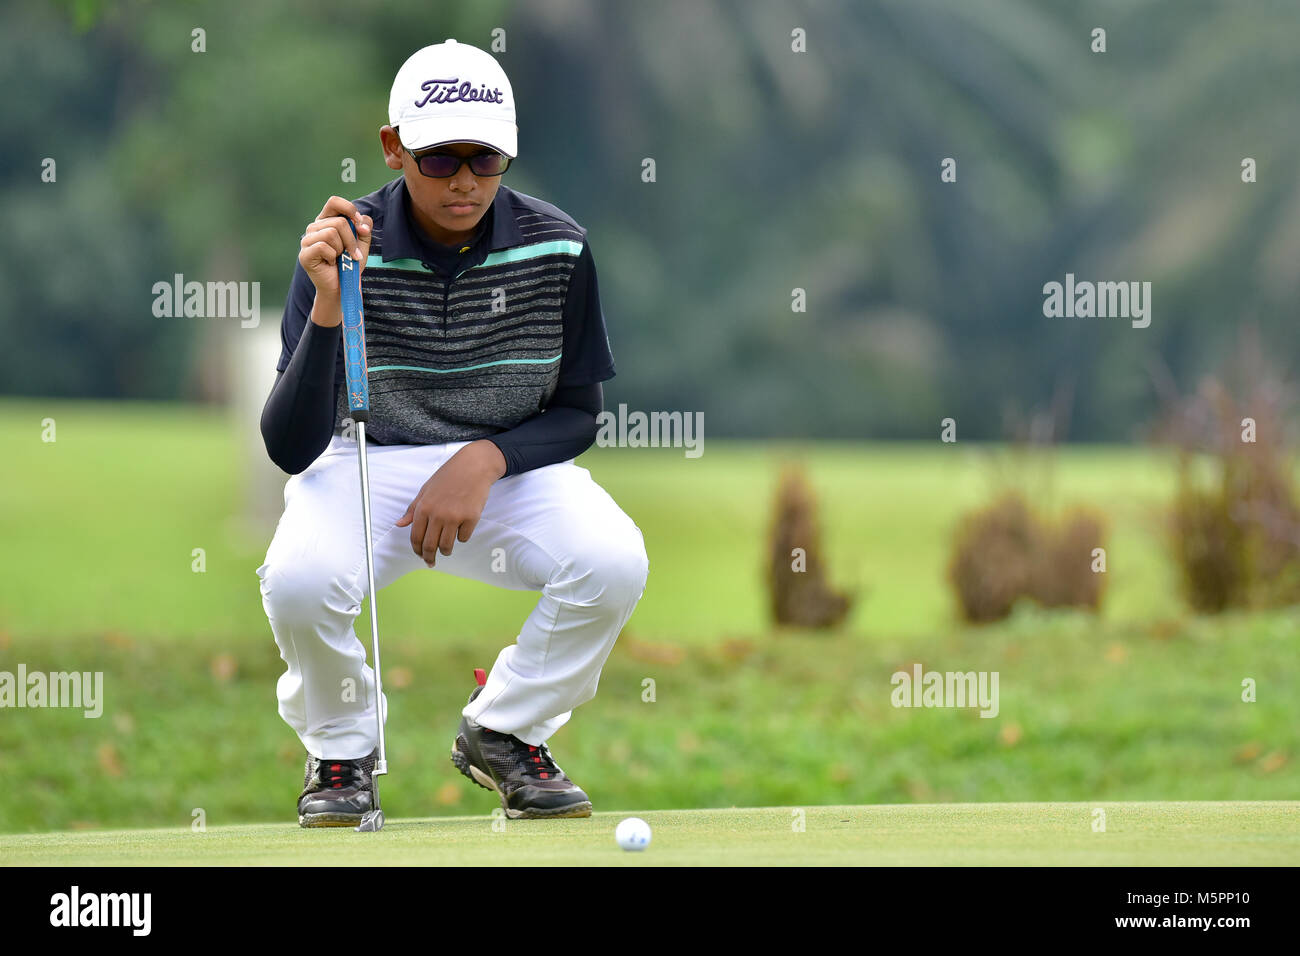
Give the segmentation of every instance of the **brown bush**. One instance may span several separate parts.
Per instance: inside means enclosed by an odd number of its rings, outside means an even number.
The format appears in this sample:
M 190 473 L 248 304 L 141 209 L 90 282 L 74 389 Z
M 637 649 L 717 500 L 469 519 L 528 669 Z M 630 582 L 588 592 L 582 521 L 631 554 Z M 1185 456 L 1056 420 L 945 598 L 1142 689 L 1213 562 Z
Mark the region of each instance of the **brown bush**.
M 1181 574 L 1184 595 L 1194 609 L 1204 613 L 1215 613 L 1246 603 L 1248 578 L 1245 539 L 1242 527 L 1231 517 L 1222 495 L 1184 486 L 1178 492 L 1171 517 L 1171 546 Z
M 1231 608 L 1283 606 L 1300 602 L 1300 543 L 1296 537 L 1300 524 L 1300 511 L 1294 502 L 1289 481 L 1281 474 L 1279 464 L 1254 451 L 1229 450 L 1221 457 L 1218 484 L 1205 488 L 1195 481 L 1186 465 L 1180 469 L 1178 489 L 1170 520 L 1170 544 L 1180 571 L 1184 595 L 1193 608 L 1204 613 L 1217 613 Z
M 772 617 L 775 624 L 812 628 L 833 628 L 843 621 L 852 606 L 853 596 L 833 589 L 828 582 L 817 518 L 817 498 L 799 466 L 787 465 L 782 472 L 776 495 L 773 524 L 769 534 L 770 548 L 768 583 Z M 803 549 L 803 570 L 794 570 L 794 549 Z
M 1008 492 L 990 505 L 966 515 L 957 529 L 952 559 L 949 565 L 949 580 L 955 590 L 959 606 L 966 620 L 977 623 L 999 620 L 1009 615 L 1016 600 L 1028 593 L 1033 573 L 1033 557 L 1038 545 L 1039 531 L 1034 518 L 1019 493 Z
M 1296 503 L 1290 465 L 1295 391 L 1274 368 L 1256 330 L 1247 327 L 1221 377 L 1206 376 L 1195 393 L 1185 398 L 1177 394 L 1167 373 L 1156 381 L 1164 398 L 1164 408 L 1154 434 L 1156 441 L 1173 445 L 1178 451 L 1177 492 L 1167 528 L 1186 601 L 1198 611 L 1213 613 L 1236 607 L 1282 606 L 1300 602 L 1300 507 Z M 1210 465 L 1210 480 L 1200 478 L 1196 466 Z M 1254 436 L 1245 435 L 1245 419 L 1253 421 Z
M 1037 559 L 1034 563 L 1030 594 L 1044 607 L 1076 607 L 1099 610 L 1107 574 L 1093 570 L 1093 550 L 1102 546 L 1106 523 L 1098 513 L 1076 507 L 1064 517 L 1056 529 L 1041 527 Z
M 948 575 L 964 620 L 980 624 L 1008 617 L 1018 599 L 1031 598 L 1045 607 L 1076 606 L 1098 610 L 1101 600 L 1104 574 L 1092 571 L 1092 550 L 1103 545 L 1104 524 L 1099 515 L 1076 508 L 1055 529 L 1035 514 L 1019 491 L 1007 491 L 991 504 L 967 514 L 957 529 Z

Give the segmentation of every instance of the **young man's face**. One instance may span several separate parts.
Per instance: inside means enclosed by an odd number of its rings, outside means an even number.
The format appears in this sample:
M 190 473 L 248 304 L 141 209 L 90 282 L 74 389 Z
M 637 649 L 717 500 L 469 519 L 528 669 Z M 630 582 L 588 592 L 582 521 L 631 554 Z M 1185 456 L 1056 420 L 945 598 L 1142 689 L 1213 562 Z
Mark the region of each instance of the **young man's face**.
M 456 245 L 470 239 L 494 199 L 502 177 L 478 177 L 466 163 L 452 176 L 447 178 L 434 178 L 423 175 L 411 154 L 402 146 L 396 130 L 389 125 L 381 128 L 381 137 L 386 163 L 391 169 L 402 169 L 412 204 L 412 213 L 418 225 L 434 241 L 447 245 Z M 455 143 L 435 147 L 428 152 L 446 152 L 464 158 L 489 149 L 479 144 Z

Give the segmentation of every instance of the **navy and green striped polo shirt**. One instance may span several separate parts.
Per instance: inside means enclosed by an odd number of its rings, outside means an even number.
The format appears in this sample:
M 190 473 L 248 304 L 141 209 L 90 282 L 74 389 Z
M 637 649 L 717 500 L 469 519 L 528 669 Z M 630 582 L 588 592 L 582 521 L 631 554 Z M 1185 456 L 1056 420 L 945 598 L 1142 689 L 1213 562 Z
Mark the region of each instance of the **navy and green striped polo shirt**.
M 593 384 L 613 378 L 615 371 L 585 229 L 556 206 L 500 185 L 477 238 L 463 256 L 440 256 L 411 219 L 405 180 L 400 177 L 354 203 L 362 213 L 373 217 L 374 229 L 362 286 L 371 411 L 366 436 L 381 444 L 431 444 L 483 438 L 509 430 L 541 412 L 557 388 Z M 281 328 L 282 352 L 276 369 L 285 371 L 309 319 L 316 290 L 300 265 L 295 270 Z M 345 395 L 343 347 L 340 340 L 336 363 L 336 434 L 349 416 Z

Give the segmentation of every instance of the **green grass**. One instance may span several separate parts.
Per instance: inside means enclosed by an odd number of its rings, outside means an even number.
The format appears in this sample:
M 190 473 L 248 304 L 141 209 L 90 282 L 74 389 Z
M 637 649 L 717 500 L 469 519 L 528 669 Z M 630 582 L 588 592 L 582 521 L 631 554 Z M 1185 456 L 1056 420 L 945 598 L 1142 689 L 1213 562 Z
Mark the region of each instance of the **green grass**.
M 599 693 L 550 741 L 558 761 L 591 795 L 598 810 L 923 802 L 1291 799 L 1300 789 L 1300 664 L 1295 653 L 1297 618 L 1291 614 L 1187 621 L 1170 631 L 1112 627 L 1101 633 L 1087 616 L 1023 613 L 1002 626 L 915 639 L 864 640 L 855 634 L 759 636 L 706 648 L 647 641 L 625 633 L 606 666 Z M 291 819 L 302 776 L 302 747 L 277 715 L 273 686 L 283 666 L 273 647 L 242 648 L 212 667 L 222 647 L 86 639 L 49 643 L 16 640 L 10 652 L 32 670 L 103 670 L 106 704 L 101 719 L 58 709 L 4 711 L 0 724 L 0 773 L 22 785 L 0 789 L 0 831 L 188 824 L 195 807 L 205 810 L 210 825 Z M 447 756 L 475 665 L 491 662 L 491 647 L 392 640 L 385 651 L 391 768 L 384 795 L 395 815 L 416 816 L 488 812 L 493 797 L 459 777 Z M 1000 713 L 990 720 L 972 710 L 893 708 L 889 675 L 918 661 L 928 670 L 988 670 L 1000 673 Z M 1248 676 L 1258 681 L 1258 701 L 1242 703 L 1240 682 Z M 644 679 L 655 680 L 655 702 L 642 701 Z
M 639 812 L 652 826 L 652 846 L 641 852 L 622 852 L 613 841 L 614 826 L 625 814 L 599 813 L 582 820 L 506 821 L 486 816 L 391 820 L 380 834 L 360 835 L 344 828 L 304 831 L 292 824 L 216 827 L 197 833 L 188 828 L 0 837 L 0 863 L 11 865 L 97 866 L 170 865 L 318 865 L 322 846 L 364 848 L 368 865 L 441 866 L 510 865 L 538 867 L 572 865 L 797 865 L 1218 866 L 1295 865 L 1300 858 L 1300 803 L 1164 803 L 1057 803 L 791 807 Z M 1104 810 L 1104 832 L 1094 831 L 1097 809 Z
M 963 511 L 988 499 L 999 462 L 1048 510 L 1081 500 L 1099 507 L 1111 521 L 1106 622 L 1151 621 L 1179 611 L 1171 572 L 1158 536 L 1157 507 L 1172 491 L 1172 467 L 1154 452 L 1139 448 L 1067 448 L 1056 459 L 1018 461 L 975 444 L 741 443 L 710 440 L 699 459 L 686 459 L 680 449 L 592 449 L 579 460 L 645 532 L 652 575 L 633 622 L 640 633 L 698 645 L 767 629 L 763 566 L 773 490 L 783 460 L 801 459 L 821 497 L 826 560 L 837 583 L 864 588 L 847 627 L 876 636 L 917 636 L 952 627 L 954 617 L 944 577 L 950 531 Z M 141 640 L 251 646 L 271 641 L 254 571 L 263 561 L 278 517 L 246 518 L 244 481 L 257 450 L 224 413 L 183 407 L 9 400 L 0 404 L 0 440 L 6 448 L 0 510 L 0 631 L 53 638 L 121 631 Z M 428 640 L 509 639 L 536 598 L 421 570 L 384 590 L 385 634 Z M 41 442 L 41 421 L 48 416 L 57 423 L 57 442 Z M 203 548 L 207 570 L 193 571 L 195 548 Z M 363 612 L 357 626 L 364 639 L 368 618 Z
M 672 450 L 592 450 L 580 460 L 645 531 L 652 566 L 646 594 L 608 661 L 598 693 L 551 742 L 557 758 L 605 811 L 701 807 L 1058 801 L 1287 800 L 1300 793 L 1300 614 L 1293 610 L 1199 618 L 1182 611 L 1158 533 L 1160 509 L 1173 485 L 1168 463 L 1142 449 L 1066 448 L 1053 462 L 999 459 L 978 446 L 710 443 L 699 460 Z M 241 519 L 242 442 L 224 415 L 184 408 L 6 401 L 0 423 L 5 455 L 0 503 L 0 669 L 103 671 L 106 686 L 103 718 L 58 709 L 0 711 L 0 773 L 22 784 L 0 789 L 0 832 L 186 825 L 199 807 L 212 827 L 291 819 L 301 779 L 302 747 L 276 714 L 275 683 L 283 668 L 263 613 L 255 574 L 275 527 Z M 383 592 L 385 685 L 390 697 L 388 806 L 400 817 L 457 816 L 490 810 L 492 797 L 462 780 L 446 757 L 474 666 L 488 666 L 537 598 L 430 573 L 413 574 Z M 955 623 L 943 579 L 950 529 L 964 509 L 988 499 L 998 460 L 1048 509 L 1085 501 L 1110 515 L 1108 591 L 1101 616 L 1023 608 L 996 627 L 970 628 Z M 828 562 L 838 580 L 868 589 L 850 621 L 836 634 L 770 631 L 761 576 L 772 489 L 785 459 L 802 459 L 821 495 Z M 1002 710 L 991 720 L 971 710 L 896 709 L 890 705 L 890 675 L 919 661 L 927 670 L 999 672 Z M 44 417 L 57 419 L 58 442 L 39 441 Z M 206 550 L 206 572 L 190 570 L 195 547 Z M 1240 700 L 1246 678 L 1257 683 L 1257 702 Z M 641 700 L 646 678 L 656 681 L 656 701 Z M 368 613 L 361 612 L 356 631 L 368 643 Z

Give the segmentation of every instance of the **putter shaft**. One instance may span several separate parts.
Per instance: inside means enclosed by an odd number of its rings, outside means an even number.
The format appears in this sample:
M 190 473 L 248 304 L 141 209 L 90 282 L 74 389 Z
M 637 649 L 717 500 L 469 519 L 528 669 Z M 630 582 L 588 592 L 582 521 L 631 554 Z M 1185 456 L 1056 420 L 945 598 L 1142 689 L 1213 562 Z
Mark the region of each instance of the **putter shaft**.
M 383 704 L 376 594 L 373 563 L 373 549 L 365 432 L 365 423 L 359 420 L 357 427 L 366 555 L 366 560 L 370 605 L 378 738 L 378 757 L 371 777 L 387 774 L 383 710 Z M 373 785 L 377 807 L 378 801 L 378 786 L 376 781 Z

